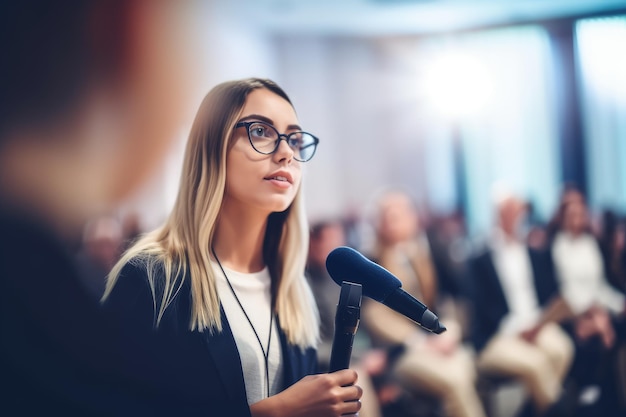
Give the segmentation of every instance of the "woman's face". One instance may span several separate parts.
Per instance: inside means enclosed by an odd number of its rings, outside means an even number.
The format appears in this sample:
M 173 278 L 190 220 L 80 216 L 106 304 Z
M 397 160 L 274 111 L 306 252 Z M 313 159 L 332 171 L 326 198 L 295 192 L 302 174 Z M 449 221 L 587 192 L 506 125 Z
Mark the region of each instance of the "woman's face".
M 285 211 L 293 201 L 301 181 L 301 163 L 294 159 L 294 153 L 283 139 L 275 153 L 266 155 L 257 152 L 250 144 L 246 127 L 239 127 L 234 130 L 233 145 L 227 157 L 225 202 L 231 209 L 234 205 L 244 208 L 258 210 L 266 214 Z M 239 121 L 262 121 L 275 127 L 280 134 L 301 130 L 293 106 L 283 98 L 264 88 L 259 88 L 249 93 Z
M 585 231 L 589 224 L 589 219 L 586 207 L 583 203 L 577 201 L 568 203 L 565 209 L 563 222 L 565 230 L 573 234 L 579 234 Z
M 385 240 L 387 244 L 394 244 L 407 241 L 415 237 L 419 227 L 419 219 L 410 199 L 406 196 L 400 193 L 392 193 L 385 196 L 379 204 L 379 215 L 378 232 L 381 238 Z

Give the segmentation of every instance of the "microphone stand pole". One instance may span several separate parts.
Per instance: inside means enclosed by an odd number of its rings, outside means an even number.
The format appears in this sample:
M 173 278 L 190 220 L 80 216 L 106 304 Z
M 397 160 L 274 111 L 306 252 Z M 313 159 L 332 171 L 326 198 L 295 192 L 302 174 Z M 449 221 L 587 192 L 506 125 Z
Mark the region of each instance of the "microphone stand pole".
M 332 346 L 329 369 L 330 372 L 349 368 L 350 361 L 354 338 L 360 321 L 360 311 L 362 296 L 362 284 L 343 281 L 335 318 L 335 332 Z

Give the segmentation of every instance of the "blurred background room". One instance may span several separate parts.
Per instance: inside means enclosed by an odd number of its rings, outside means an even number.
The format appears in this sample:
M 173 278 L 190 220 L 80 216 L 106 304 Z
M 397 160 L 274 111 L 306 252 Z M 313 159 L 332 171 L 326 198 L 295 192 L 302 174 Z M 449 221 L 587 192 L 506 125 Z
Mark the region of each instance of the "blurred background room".
M 225 79 L 255 76 L 273 78 L 290 93 L 304 125 L 322 139 L 315 162 L 307 168 L 306 185 L 308 211 L 313 219 L 349 213 L 356 215 L 372 201 L 373 194 L 390 184 L 408 187 L 430 219 L 454 215 L 464 216 L 468 232 L 474 235 L 486 232 L 492 224 L 490 196 L 493 183 L 504 182 L 529 199 L 533 221 L 548 221 L 557 205 L 563 184 L 574 183 L 588 198 L 591 211 L 598 215 L 607 208 L 618 212 L 626 208 L 626 143 L 624 139 L 626 124 L 626 2 L 620 0 L 386 0 L 239 0 L 215 2 L 205 33 L 207 49 L 198 51 L 198 59 L 209 61 L 213 71 L 198 83 L 197 104 L 209 88 Z M 158 177 L 123 209 L 142 214 L 142 228 L 158 225 L 172 204 L 178 184 L 178 172 L 187 131 L 181 127 L 180 140 Z
M 590 259 L 591 288 L 610 287 L 613 302 L 604 302 L 601 295 L 579 308 L 579 300 L 567 299 L 577 291 L 562 292 L 570 309 L 556 320 L 568 331 L 576 350 L 558 409 L 546 411 L 528 406 L 527 386 L 512 378 L 477 374 L 476 387 L 489 417 L 548 415 L 575 416 L 626 416 L 626 359 L 623 299 L 626 287 L 626 0 L 225 0 L 212 2 L 205 30 L 198 33 L 206 47 L 197 50 L 197 59 L 213 70 L 197 80 L 197 106 L 208 90 L 221 81 L 254 76 L 274 79 L 290 95 L 304 129 L 321 138 L 315 159 L 305 167 L 305 200 L 310 222 L 342 221 L 347 244 L 373 256 L 376 248 L 376 203 L 389 188 L 406 192 L 419 216 L 419 242 L 426 241 L 438 288 L 457 300 L 460 342 L 471 348 L 476 279 L 468 266 L 478 249 L 498 227 L 496 205 L 504 193 L 524 200 L 524 214 L 514 228 L 523 246 L 551 254 L 553 242 L 563 232 L 592 238 L 592 244 L 582 259 Z M 102 274 L 135 236 L 159 226 L 174 204 L 185 142 L 194 111 L 164 163 L 150 183 L 117 209 L 85 225 L 85 247 L 77 246 L 77 257 L 91 275 L 86 281 L 97 298 Z M 372 379 L 378 386 L 384 416 L 448 416 L 436 398 L 425 400 L 424 392 L 394 379 L 393 372 L 378 372 Z M 580 251 L 556 259 L 554 270 L 561 289 L 568 285 L 567 259 Z M 399 352 L 393 346 L 384 362 L 390 369 Z M 576 211 L 570 209 L 574 192 Z M 393 395 L 382 388 L 394 386 Z

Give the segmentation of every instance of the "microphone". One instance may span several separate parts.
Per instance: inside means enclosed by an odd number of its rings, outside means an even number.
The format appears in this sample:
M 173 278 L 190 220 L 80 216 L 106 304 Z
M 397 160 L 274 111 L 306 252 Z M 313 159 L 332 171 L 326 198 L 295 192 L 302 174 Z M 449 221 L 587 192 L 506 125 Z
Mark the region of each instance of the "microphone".
M 334 372 L 338 370 L 349 368 L 350 360 L 353 344 L 354 337 L 358 327 L 360 319 L 360 310 L 362 295 L 362 285 L 350 282 L 342 282 L 340 296 L 335 318 L 335 331 L 332 345 L 329 368 L 329 372 Z
M 380 302 L 412 320 L 425 329 L 436 334 L 444 332 L 447 328 L 440 323 L 438 317 L 423 304 L 401 288 L 401 281 L 384 268 L 368 259 L 356 250 L 344 246 L 334 249 L 328 256 L 326 262 L 327 269 L 333 280 L 340 285 L 345 281 L 362 284 L 362 294 Z

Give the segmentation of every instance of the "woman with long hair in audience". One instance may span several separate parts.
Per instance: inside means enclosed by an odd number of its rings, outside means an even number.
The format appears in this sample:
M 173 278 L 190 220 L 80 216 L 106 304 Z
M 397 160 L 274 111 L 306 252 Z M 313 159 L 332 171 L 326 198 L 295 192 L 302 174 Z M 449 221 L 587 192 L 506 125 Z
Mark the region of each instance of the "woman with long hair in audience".
M 625 339 L 624 324 L 626 320 L 626 296 L 611 286 L 607 280 L 600 247 L 596 238 L 591 232 L 589 212 L 584 197 L 581 193 L 579 198 L 563 200 L 559 209 L 561 220 L 560 227 L 555 235 L 551 249 L 562 294 L 573 314 L 574 318 L 570 329 L 576 341 L 577 352 L 572 371 L 573 377 L 580 387 L 582 393 L 594 393 L 582 397 L 594 399 L 586 401 L 595 407 L 606 407 L 596 412 L 604 414 L 614 408 L 609 404 L 615 388 L 613 373 L 615 369 L 613 362 L 614 351 Z
M 254 78 L 222 83 L 208 93 L 198 111 L 187 144 L 180 188 L 173 210 L 163 226 L 143 237 L 128 250 L 109 275 L 104 301 L 107 308 L 132 320 L 141 328 L 154 328 L 157 333 L 188 344 L 199 366 L 206 368 L 206 375 L 199 383 L 205 385 L 207 392 L 225 389 L 226 395 L 216 407 L 220 412 L 238 416 L 337 416 L 358 413 L 362 391 L 356 384 L 356 371 L 344 370 L 329 374 L 312 375 L 316 370 L 316 344 L 318 337 L 318 318 L 314 300 L 304 275 L 308 238 L 301 191 L 303 164 L 313 157 L 318 141 L 315 136 L 302 131 L 292 103 L 284 91 L 272 81 Z
M 584 341 L 594 336 L 599 336 L 602 343 L 607 349 L 612 347 L 615 341 L 615 333 L 610 323 L 611 314 L 617 317 L 626 314 L 626 297 L 610 285 L 606 279 L 602 256 L 598 242 L 590 230 L 588 209 L 583 199 L 564 202 L 560 210 L 562 214 L 562 221 L 561 226 L 554 239 L 552 249 L 556 270 L 564 296 L 569 306 L 577 317 L 576 326 L 576 335 L 579 340 Z

